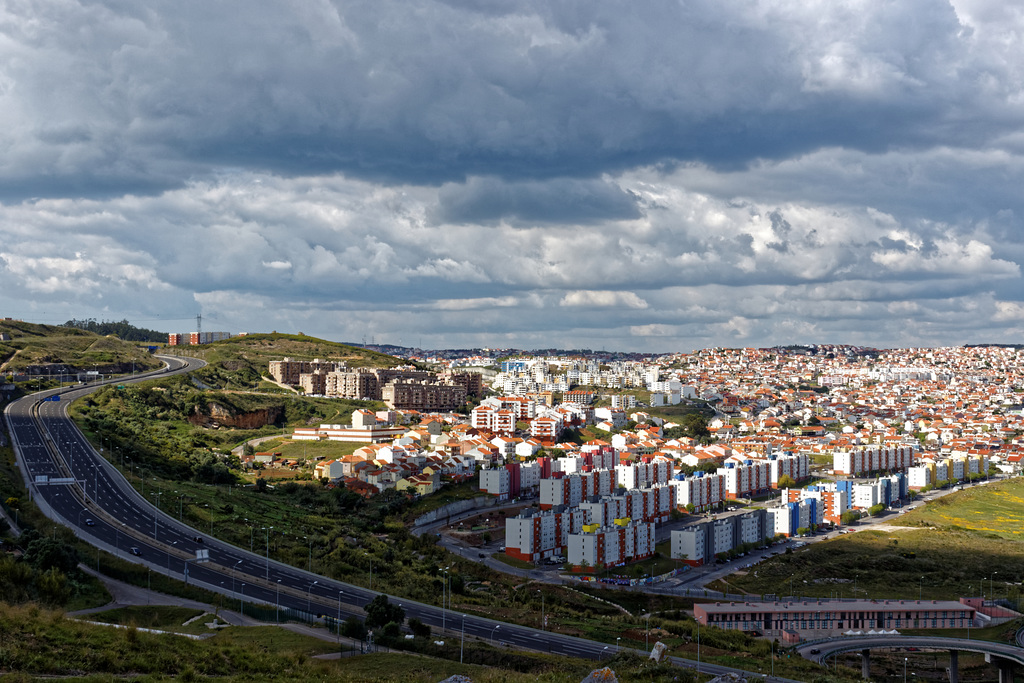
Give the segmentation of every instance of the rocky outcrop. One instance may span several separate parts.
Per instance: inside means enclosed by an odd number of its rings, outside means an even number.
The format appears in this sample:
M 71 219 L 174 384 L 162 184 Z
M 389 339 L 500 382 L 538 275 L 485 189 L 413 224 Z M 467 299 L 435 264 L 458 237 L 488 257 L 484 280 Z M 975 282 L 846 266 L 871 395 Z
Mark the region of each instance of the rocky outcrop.
M 194 424 L 210 425 L 215 424 L 222 426 L 243 429 L 257 429 L 267 425 L 277 423 L 283 416 L 283 407 L 277 406 L 240 413 L 235 413 L 217 403 L 207 403 L 207 413 L 195 412 L 188 420 Z

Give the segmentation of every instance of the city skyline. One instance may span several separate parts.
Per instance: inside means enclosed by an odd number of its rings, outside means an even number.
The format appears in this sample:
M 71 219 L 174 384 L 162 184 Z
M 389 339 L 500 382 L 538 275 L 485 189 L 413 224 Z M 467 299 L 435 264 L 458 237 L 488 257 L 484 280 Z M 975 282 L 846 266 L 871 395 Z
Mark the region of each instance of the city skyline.
M 93 317 L 175 332 L 189 330 L 200 313 L 204 330 L 300 332 L 325 339 L 430 348 L 583 348 L 660 353 L 701 348 L 839 343 L 881 348 L 1017 342 L 1024 331 L 1022 153 L 1024 15 L 997 2 L 891 3 L 652 2 L 639 6 L 520 1 L 240 3 L 27 2 L 0 11 L 0 315 L 47 323 Z

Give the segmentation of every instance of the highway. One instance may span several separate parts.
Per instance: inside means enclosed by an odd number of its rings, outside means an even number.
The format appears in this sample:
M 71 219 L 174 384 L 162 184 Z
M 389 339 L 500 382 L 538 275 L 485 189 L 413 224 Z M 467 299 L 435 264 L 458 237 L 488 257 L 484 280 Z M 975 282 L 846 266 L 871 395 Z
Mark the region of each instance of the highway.
M 217 592 L 242 603 L 259 604 L 300 613 L 344 619 L 353 614 L 363 616 L 363 607 L 379 593 L 280 563 L 260 553 L 251 552 L 220 541 L 182 523 L 144 499 L 114 466 L 97 453 L 67 414 L 67 404 L 102 386 L 98 384 L 51 390 L 27 396 L 8 405 L 4 412 L 19 466 L 33 501 L 49 518 L 74 530 L 82 539 L 120 557 L 147 566 L 156 571 Z M 449 639 L 479 638 L 500 645 L 597 660 L 614 655 L 616 646 L 461 613 L 389 595 L 390 602 L 402 605 L 408 618 L 416 618 L 436 629 L 445 628 Z M 167 356 L 161 358 L 167 365 L 165 370 L 112 380 L 106 383 L 124 384 L 198 369 L 204 362 Z M 741 670 L 704 663 L 699 666 L 702 673 L 719 674 Z M 676 665 L 694 667 L 695 661 L 671 658 Z M 60 400 L 43 400 L 58 394 Z M 208 554 L 208 558 L 201 558 L 198 551 Z

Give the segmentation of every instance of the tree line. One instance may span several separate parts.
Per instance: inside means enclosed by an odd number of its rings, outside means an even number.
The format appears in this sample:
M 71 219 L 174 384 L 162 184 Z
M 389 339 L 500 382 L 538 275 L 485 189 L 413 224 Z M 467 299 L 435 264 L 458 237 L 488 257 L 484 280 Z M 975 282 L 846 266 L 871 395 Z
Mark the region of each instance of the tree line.
M 94 318 L 81 320 L 73 319 L 63 323 L 62 327 L 76 328 L 95 333 L 102 336 L 115 335 L 124 341 L 135 342 L 167 342 L 167 333 L 133 326 L 128 320 L 114 321 L 98 321 Z

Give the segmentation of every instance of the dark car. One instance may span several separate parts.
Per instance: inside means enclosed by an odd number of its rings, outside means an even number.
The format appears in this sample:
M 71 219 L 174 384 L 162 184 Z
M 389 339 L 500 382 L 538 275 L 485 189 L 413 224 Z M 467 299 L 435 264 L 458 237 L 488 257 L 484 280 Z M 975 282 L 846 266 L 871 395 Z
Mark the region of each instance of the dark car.
M 479 553 L 479 557 L 481 558 L 485 558 L 486 557 L 485 553 Z
M 204 542 L 202 537 L 200 536 L 196 536 L 192 539 L 197 543 L 202 543 Z
M 820 654 L 820 649 L 816 648 L 812 648 L 810 651 L 810 654 L 814 655 L 816 654 Z
M 137 547 L 131 547 L 129 552 L 133 555 L 137 556 L 141 556 L 142 554 L 141 550 Z
M 85 521 L 85 525 L 90 526 L 94 526 L 95 524 L 94 520 L 90 518 L 86 518 Z

